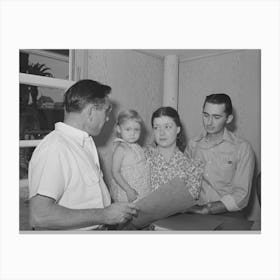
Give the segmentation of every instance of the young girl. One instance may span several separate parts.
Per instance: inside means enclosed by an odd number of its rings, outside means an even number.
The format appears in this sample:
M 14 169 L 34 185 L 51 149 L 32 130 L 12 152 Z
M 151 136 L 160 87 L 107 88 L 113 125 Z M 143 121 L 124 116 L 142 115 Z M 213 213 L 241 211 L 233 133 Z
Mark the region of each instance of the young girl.
M 139 140 L 141 132 L 141 126 L 143 125 L 143 121 L 137 112 L 133 110 L 128 110 L 119 113 L 116 125 L 116 130 L 118 138 L 115 139 L 113 143 L 112 170 L 112 196 L 115 201 L 127 201 L 131 202 L 146 195 L 150 192 L 149 170 L 149 166 L 145 158 L 144 152 L 140 145 L 136 143 Z
M 153 113 L 151 120 L 156 147 L 148 146 L 145 150 L 145 154 L 150 165 L 151 171 L 151 184 L 153 190 L 157 189 L 160 185 L 164 184 L 178 176 L 183 179 L 186 185 L 186 188 L 190 195 L 190 200 L 189 202 L 190 206 L 198 199 L 201 187 L 203 168 L 203 163 L 193 159 L 188 155 L 182 152 L 183 150 L 183 140 L 182 125 L 178 114 L 176 110 L 170 107 L 161 107 Z

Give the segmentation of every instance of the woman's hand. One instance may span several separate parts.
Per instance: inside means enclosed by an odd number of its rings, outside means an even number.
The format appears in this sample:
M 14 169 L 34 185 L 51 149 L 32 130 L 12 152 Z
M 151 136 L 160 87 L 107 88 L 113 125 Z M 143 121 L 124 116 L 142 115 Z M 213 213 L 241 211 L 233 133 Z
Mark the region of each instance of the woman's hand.
M 138 195 L 138 193 L 135 189 L 131 188 L 130 188 L 126 190 L 126 193 L 128 198 L 128 202 L 132 202 L 137 199 Z

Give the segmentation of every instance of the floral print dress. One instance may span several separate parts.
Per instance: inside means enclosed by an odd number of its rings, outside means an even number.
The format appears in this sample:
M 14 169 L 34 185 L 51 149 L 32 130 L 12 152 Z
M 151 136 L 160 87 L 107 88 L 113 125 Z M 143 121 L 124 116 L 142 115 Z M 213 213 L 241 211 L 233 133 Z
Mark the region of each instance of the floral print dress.
M 186 187 L 194 199 L 198 199 L 200 193 L 202 180 L 203 168 L 204 167 L 203 162 L 193 159 L 186 154 L 182 152 L 177 148 L 171 157 L 167 162 L 164 157 L 157 148 L 151 146 L 147 146 L 144 150 L 145 155 L 150 166 L 151 180 L 152 191 L 153 190 L 157 189 L 160 185 L 164 184 L 178 176 L 180 178 L 184 180 Z

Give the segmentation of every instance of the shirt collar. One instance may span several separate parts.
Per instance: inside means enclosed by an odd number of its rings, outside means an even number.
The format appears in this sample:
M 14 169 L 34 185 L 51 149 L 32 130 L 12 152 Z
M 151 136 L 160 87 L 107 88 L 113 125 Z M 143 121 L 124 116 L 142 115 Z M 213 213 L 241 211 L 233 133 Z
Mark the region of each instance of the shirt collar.
M 236 143 L 235 138 L 232 133 L 225 128 L 224 130 L 223 139 L 223 140 L 231 143 L 235 143 L 235 141 Z
M 80 145 L 83 147 L 85 143 L 85 141 L 91 139 L 91 136 L 86 132 L 82 130 L 76 128 L 72 126 L 66 124 L 62 122 L 59 122 L 55 124 L 55 130 L 58 131 L 59 131 L 66 135 L 70 138 L 76 141 Z
M 232 133 L 227 130 L 229 129 L 225 128 L 224 127 L 224 132 L 223 137 L 221 141 L 221 142 L 226 141 L 226 142 L 235 143 L 235 138 L 234 138 Z M 203 133 L 201 133 L 201 135 L 197 137 L 194 138 L 194 141 L 198 142 L 205 138 L 207 133 L 205 132 Z

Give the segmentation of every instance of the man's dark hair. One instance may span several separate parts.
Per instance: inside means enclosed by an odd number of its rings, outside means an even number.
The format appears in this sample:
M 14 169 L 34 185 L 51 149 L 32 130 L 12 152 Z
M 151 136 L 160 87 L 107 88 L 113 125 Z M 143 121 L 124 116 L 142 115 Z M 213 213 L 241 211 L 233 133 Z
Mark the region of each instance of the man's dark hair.
M 227 94 L 221 93 L 215 93 L 217 94 L 213 94 L 206 96 L 203 106 L 203 110 L 204 108 L 206 103 L 219 104 L 225 104 L 225 112 L 227 115 L 227 116 L 231 115 L 233 111 L 231 99 Z
M 78 81 L 78 82 L 73 85 L 65 92 L 64 97 L 64 105 L 66 112 L 81 112 L 85 107 L 88 103 L 96 104 L 97 106 L 101 106 L 105 104 L 105 98 L 111 91 L 111 87 L 100 83 L 96 81 L 88 79 Z

